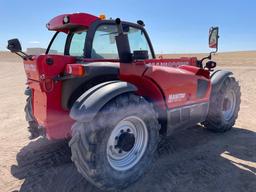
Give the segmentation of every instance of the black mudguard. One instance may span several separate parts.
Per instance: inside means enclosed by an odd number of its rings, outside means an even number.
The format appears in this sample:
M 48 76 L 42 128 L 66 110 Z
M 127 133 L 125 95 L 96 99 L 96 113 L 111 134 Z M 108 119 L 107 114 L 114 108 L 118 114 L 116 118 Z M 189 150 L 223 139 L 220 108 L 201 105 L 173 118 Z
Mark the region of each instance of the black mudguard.
M 214 72 L 211 76 L 212 89 L 212 93 L 215 93 L 219 91 L 222 86 L 222 85 L 226 78 L 233 74 L 232 72 L 224 70 L 218 70 Z
M 84 65 L 86 73 L 87 74 L 83 77 L 75 78 L 64 80 L 62 86 L 62 94 L 61 103 L 63 108 L 67 110 L 70 110 L 73 104 L 79 96 L 92 87 L 100 83 L 106 82 L 107 81 L 118 80 L 119 70 L 119 66 L 117 63 L 107 62 L 91 62 L 89 63 L 85 63 Z
M 75 120 L 81 122 L 90 122 L 97 114 L 104 105 L 112 99 L 117 96 L 124 93 L 133 92 L 137 91 L 137 88 L 133 85 L 129 83 L 121 81 L 109 81 L 97 85 L 93 87 L 80 96 L 73 105 L 70 112 L 70 117 Z

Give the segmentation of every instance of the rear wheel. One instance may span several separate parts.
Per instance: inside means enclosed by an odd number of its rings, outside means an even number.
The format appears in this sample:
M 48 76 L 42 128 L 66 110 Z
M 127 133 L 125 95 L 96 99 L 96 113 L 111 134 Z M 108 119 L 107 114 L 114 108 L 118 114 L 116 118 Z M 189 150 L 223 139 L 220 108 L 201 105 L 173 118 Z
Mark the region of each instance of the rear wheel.
M 72 153 L 72 159 L 80 173 L 90 182 L 103 190 L 112 190 L 125 188 L 139 179 L 145 172 L 149 168 L 159 141 L 159 132 L 160 126 L 157 120 L 157 116 L 152 107 L 144 98 L 130 94 L 126 94 L 117 97 L 107 104 L 105 106 L 99 113 L 93 122 L 87 124 L 79 122 L 75 123 L 72 129 L 73 136 L 70 142 L 70 145 Z
M 238 111 L 239 113 L 241 98 L 240 87 L 238 83 L 235 79 L 234 77 L 228 77 L 224 82 L 219 92 L 215 93 L 211 96 L 209 112 L 206 121 L 202 123 L 206 128 L 212 131 L 217 132 L 224 132 L 229 130 L 233 127 L 238 116 Z

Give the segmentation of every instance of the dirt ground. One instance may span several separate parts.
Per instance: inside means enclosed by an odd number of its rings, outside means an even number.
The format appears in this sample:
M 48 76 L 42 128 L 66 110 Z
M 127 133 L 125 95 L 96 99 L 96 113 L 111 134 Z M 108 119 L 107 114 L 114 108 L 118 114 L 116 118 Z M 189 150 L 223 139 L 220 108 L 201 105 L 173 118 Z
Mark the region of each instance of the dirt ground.
M 214 59 L 218 61 L 219 67 L 226 69 L 232 70 L 240 83 L 242 92 L 242 102 L 238 120 L 233 130 L 223 134 L 217 134 L 209 132 L 199 126 L 196 126 L 176 133 L 167 139 L 160 146 L 158 150 L 158 156 L 151 170 L 138 182 L 124 191 L 146 191 L 203 192 L 256 192 L 256 125 L 255 121 L 256 115 L 256 52 L 237 52 L 235 53 L 227 53 L 215 55 Z M 23 93 L 25 88 L 25 77 L 22 64 L 20 60 L 14 56 L 4 53 L 0 53 L 0 150 L 0 191 L 18 191 L 23 192 L 34 191 L 38 192 L 87 191 L 95 192 L 100 191 L 90 184 L 78 174 L 70 159 L 70 152 L 66 142 L 51 142 L 41 138 L 32 141 L 28 140 L 28 134 L 26 128 L 23 109 L 26 99 Z M 168 55 L 171 57 L 177 57 L 177 55 Z

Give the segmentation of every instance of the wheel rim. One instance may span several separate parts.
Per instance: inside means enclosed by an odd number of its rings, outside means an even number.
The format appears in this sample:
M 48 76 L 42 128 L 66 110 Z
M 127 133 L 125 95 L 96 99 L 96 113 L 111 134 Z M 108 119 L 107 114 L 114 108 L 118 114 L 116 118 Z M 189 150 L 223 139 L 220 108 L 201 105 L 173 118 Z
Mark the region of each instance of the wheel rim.
M 228 121 L 229 120 L 233 117 L 236 105 L 236 96 L 234 91 L 232 90 L 230 90 L 225 96 L 223 104 L 223 113 L 224 119 Z
M 112 168 L 119 171 L 125 171 L 132 168 L 137 164 L 144 154 L 148 144 L 148 131 L 146 126 L 144 122 L 141 118 L 134 116 L 129 116 L 119 122 L 112 131 L 107 144 L 107 155 L 108 161 Z

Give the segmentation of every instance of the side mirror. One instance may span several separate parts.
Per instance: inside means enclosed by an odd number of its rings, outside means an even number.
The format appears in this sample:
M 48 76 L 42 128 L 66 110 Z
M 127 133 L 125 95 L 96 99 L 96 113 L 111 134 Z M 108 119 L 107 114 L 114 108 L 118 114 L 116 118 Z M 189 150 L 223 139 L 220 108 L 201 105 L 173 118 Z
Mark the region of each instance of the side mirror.
M 211 27 L 209 31 L 209 47 L 211 48 L 215 48 L 217 52 L 218 49 L 218 45 L 219 33 L 219 28 L 217 27 Z
M 10 39 L 12 40 L 8 40 L 8 42 L 7 49 L 11 51 L 11 52 L 16 54 L 22 58 L 22 59 L 27 60 L 27 59 L 32 60 L 32 56 L 29 55 L 23 52 L 22 49 L 21 45 L 18 39 Z
M 199 67 L 203 68 L 203 61 L 207 59 L 210 60 L 211 60 L 212 56 L 212 54 L 213 54 L 217 53 L 218 49 L 219 30 L 219 28 L 217 27 L 211 27 L 209 31 L 209 48 L 214 48 L 217 50 L 210 52 L 210 54 L 206 57 L 202 58 L 199 62 Z M 212 68 L 216 67 L 216 63 L 211 61 L 212 62 L 208 62 L 205 67 L 209 69 L 210 72 Z
M 22 48 L 20 43 L 18 39 L 10 39 L 12 40 L 8 40 L 8 44 L 7 49 L 8 49 L 12 52 L 14 53 L 18 52 L 22 52 Z

